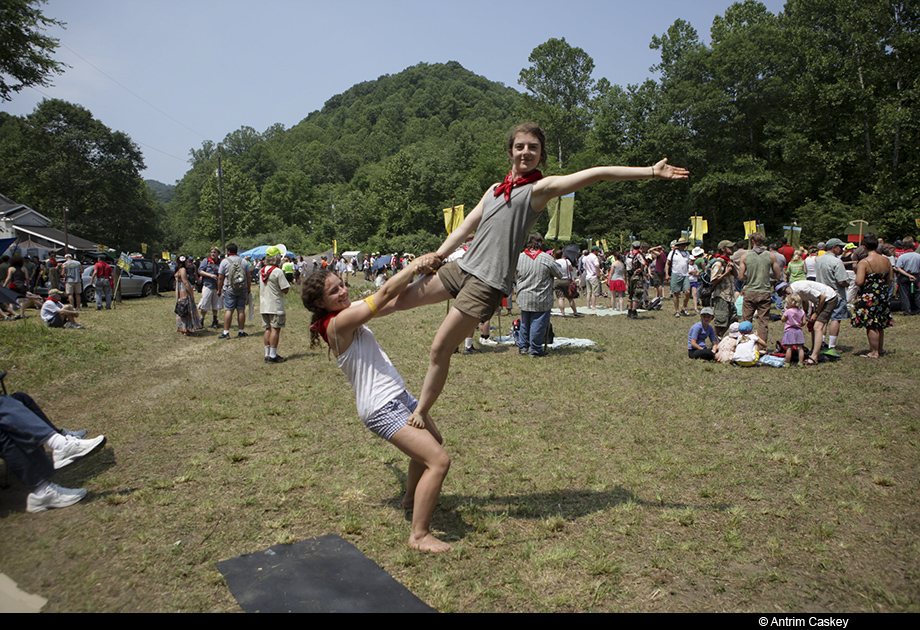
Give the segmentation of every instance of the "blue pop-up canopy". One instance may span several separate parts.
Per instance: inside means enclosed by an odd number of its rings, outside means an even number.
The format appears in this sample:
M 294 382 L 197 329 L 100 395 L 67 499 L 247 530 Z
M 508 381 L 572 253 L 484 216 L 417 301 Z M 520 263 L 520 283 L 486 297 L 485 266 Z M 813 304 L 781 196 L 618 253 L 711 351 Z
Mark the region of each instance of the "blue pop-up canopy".
M 272 246 L 260 246 L 237 254 L 244 258 L 261 259 L 265 257 L 267 249 Z M 291 258 L 295 257 L 297 255 L 289 251 L 284 256 Z

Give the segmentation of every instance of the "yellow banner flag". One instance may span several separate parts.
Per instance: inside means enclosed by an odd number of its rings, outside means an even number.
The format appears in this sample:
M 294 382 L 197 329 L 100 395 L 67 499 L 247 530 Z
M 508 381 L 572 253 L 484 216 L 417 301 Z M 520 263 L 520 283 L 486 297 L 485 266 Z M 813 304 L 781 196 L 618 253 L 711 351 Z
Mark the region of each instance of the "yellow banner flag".
M 445 228 L 448 234 L 452 233 L 455 230 L 461 225 L 465 217 L 464 214 L 464 206 L 463 204 L 443 209 L 444 216 Z
M 550 219 L 546 238 L 552 240 L 571 240 L 574 211 L 574 193 L 564 197 L 551 199 L 546 206 Z
M 746 239 L 750 238 L 751 234 L 757 231 L 757 227 L 756 220 L 746 221 L 744 223 L 745 237 Z
M 333 254 L 336 255 L 337 255 L 337 240 L 335 239 L 333 239 Z
M 166 260 L 170 260 L 171 258 L 170 254 L 168 251 L 165 251 L 161 252 L 161 259 Z
M 696 242 L 697 241 L 703 241 L 703 237 L 708 231 L 708 222 L 701 216 L 691 216 L 691 228 L 689 240 Z

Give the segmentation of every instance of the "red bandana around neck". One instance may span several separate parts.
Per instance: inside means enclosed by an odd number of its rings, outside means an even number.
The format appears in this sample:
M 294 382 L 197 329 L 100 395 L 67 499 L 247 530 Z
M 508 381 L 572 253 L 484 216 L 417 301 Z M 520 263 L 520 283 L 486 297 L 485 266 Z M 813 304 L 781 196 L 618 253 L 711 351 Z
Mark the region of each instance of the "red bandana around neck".
M 532 259 L 535 260 L 543 251 L 539 249 L 529 248 L 525 248 L 524 253 Z
M 543 175 L 541 171 L 535 169 L 523 176 L 514 179 L 512 176 L 513 171 L 509 172 L 501 184 L 494 189 L 494 196 L 497 197 L 503 193 L 506 202 L 510 201 L 512 189 L 524 185 L 529 184 L 542 179 Z
M 279 268 L 275 266 L 269 266 L 265 267 L 261 270 L 261 278 L 263 283 L 267 283 L 270 275 L 273 270 Z
M 337 315 L 341 311 L 339 311 L 329 313 L 319 320 L 310 325 L 311 330 L 319 334 L 328 345 L 327 330 L 330 320 Z

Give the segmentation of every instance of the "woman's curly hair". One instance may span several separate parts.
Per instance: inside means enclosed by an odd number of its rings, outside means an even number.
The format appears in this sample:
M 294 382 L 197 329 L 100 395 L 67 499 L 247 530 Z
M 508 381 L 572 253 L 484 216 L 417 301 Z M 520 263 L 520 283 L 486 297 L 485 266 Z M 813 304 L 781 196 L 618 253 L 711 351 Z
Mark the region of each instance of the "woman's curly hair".
M 312 325 L 320 320 L 328 314 L 327 310 L 315 304 L 317 300 L 322 300 L 325 287 L 328 276 L 333 273 L 329 270 L 319 270 L 306 277 L 301 286 L 301 298 L 304 306 L 312 313 L 310 337 L 310 348 L 320 344 L 322 338 L 319 333 L 312 329 Z

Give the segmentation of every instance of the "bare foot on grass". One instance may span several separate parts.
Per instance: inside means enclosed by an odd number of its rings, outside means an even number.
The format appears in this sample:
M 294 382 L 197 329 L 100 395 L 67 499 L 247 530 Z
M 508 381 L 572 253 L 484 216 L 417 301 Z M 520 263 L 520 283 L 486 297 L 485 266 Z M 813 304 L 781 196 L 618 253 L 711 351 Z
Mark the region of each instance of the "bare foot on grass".
M 452 547 L 447 543 L 439 540 L 429 533 L 418 539 L 410 536 L 409 542 L 409 546 L 414 549 L 436 553 L 440 553 L 452 551 Z

